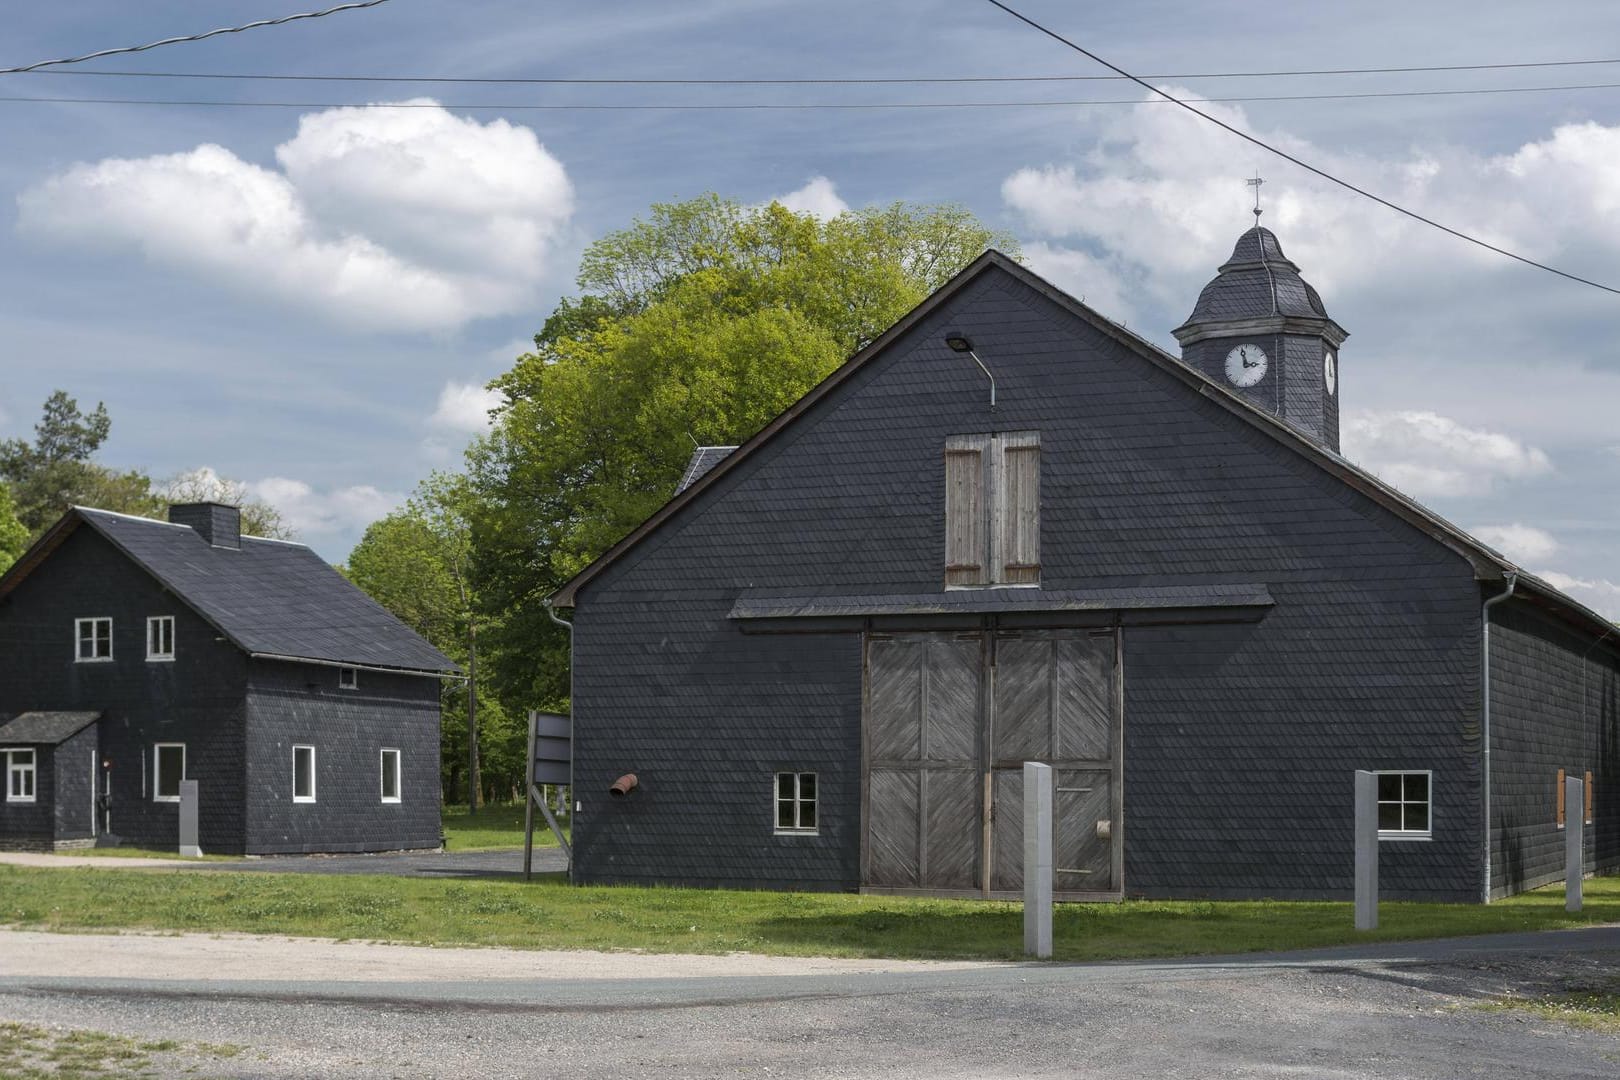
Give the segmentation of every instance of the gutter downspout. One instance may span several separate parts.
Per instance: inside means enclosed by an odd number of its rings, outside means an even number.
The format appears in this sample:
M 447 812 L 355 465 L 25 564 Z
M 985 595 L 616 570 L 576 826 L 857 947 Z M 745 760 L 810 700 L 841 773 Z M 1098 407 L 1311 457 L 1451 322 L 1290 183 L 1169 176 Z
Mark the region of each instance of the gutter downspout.
M 1491 838 L 1491 796 L 1490 661 L 1490 608 L 1514 595 L 1518 574 L 1518 570 L 1507 570 L 1504 576 L 1504 592 L 1485 600 L 1482 606 L 1482 663 L 1481 670 L 1482 704 L 1481 710 L 1483 874 L 1481 901 L 1487 905 L 1491 900 L 1492 855 Z
M 574 802 L 573 748 L 574 742 L 574 632 L 574 624 L 556 615 L 552 599 L 548 597 L 541 602 L 550 620 L 568 631 L 569 643 L 569 712 L 570 776 L 569 788 L 570 802 Z M 570 854 L 569 865 L 569 876 L 572 883 L 573 861 Z M 571 824 L 575 808 L 572 804 L 569 808 L 569 818 Z

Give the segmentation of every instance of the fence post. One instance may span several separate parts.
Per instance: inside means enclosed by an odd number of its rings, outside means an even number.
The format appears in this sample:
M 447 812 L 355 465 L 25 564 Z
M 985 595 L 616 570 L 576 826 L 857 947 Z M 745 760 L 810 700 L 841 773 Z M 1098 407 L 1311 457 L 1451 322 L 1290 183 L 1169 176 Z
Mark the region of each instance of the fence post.
M 1024 953 L 1042 959 L 1051 958 L 1052 952 L 1054 858 L 1053 847 L 1053 779 L 1051 766 L 1034 762 L 1025 762 L 1023 766 L 1024 854 L 1023 874 L 1024 892 Z
M 1372 930 L 1378 928 L 1378 859 L 1379 853 L 1376 773 L 1358 769 L 1355 773 L 1355 808 L 1354 837 L 1355 929 Z
M 1583 841 L 1585 810 L 1583 780 L 1574 776 L 1567 776 L 1565 780 L 1566 912 L 1581 912 L 1583 905 Z

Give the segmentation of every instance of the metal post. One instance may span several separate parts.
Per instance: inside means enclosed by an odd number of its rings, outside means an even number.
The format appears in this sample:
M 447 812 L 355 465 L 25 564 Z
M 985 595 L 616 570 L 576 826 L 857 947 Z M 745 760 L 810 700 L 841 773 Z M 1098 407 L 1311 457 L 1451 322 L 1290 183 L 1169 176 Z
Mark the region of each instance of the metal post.
M 1378 928 L 1378 857 L 1379 853 L 1376 773 L 1358 769 L 1355 773 L 1354 871 L 1355 891 L 1355 929 L 1360 930 L 1372 930 Z
M 1565 779 L 1566 912 L 1581 912 L 1583 905 L 1583 882 L 1584 785 L 1580 778 L 1569 776 Z
M 202 854 L 199 844 L 199 807 L 198 780 L 181 780 L 179 786 L 179 835 L 178 852 L 183 857 L 201 858 Z
M 534 814 L 534 784 L 536 729 L 538 722 L 537 712 L 531 710 L 528 715 L 528 747 L 526 757 L 524 793 L 525 808 L 524 821 L 524 849 L 523 870 L 525 882 L 532 879 L 533 824 Z
M 1025 762 L 1023 766 L 1024 830 L 1024 953 L 1042 959 L 1050 958 L 1053 950 L 1053 892 L 1054 870 L 1053 835 L 1053 779 L 1051 766 L 1034 762 Z

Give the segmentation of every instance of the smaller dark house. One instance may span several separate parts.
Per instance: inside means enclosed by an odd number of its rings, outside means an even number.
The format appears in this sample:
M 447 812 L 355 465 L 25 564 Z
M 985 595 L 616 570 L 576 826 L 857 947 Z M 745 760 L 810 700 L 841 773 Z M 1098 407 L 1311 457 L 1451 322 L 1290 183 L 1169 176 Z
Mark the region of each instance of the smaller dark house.
M 0 848 L 52 850 L 110 841 L 166 848 L 177 842 L 180 781 L 198 781 L 201 847 L 211 853 L 254 854 L 431 848 L 440 845 L 439 682 L 455 665 L 302 544 L 243 536 L 236 507 L 206 503 L 170 507 L 169 523 L 76 506 L 65 515 L 0 579 L 0 762 L 5 784 L 0 806 Z

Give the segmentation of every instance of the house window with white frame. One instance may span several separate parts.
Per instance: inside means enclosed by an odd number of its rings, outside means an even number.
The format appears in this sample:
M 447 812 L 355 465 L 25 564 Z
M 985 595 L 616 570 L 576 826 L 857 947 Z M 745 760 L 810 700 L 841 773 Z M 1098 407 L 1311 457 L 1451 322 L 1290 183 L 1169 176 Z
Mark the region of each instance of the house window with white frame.
M 382 803 L 399 803 L 401 799 L 401 754 L 397 748 L 383 748 L 380 753 L 380 797 Z
M 175 657 L 174 632 L 174 616 L 156 616 L 147 618 L 147 653 L 146 657 L 148 661 L 172 661 Z
M 818 828 L 817 803 L 817 776 L 811 772 L 784 772 L 776 774 L 775 812 L 775 831 L 779 834 L 815 834 Z
M 186 778 L 186 747 L 184 743 L 157 743 L 153 749 L 153 802 L 178 802 L 180 797 L 180 782 Z
M 30 803 L 35 801 L 36 780 L 36 750 L 29 748 L 18 748 L 0 752 L 6 758 L 6 801 Z
M 339 667 L 338 672 L 338 688 L 352 690 L 358 688 L 358 672 L 356 668 L 350 667 Z
M 1378 830 L 1380 839 L 1431 839 L 1432 772 L 1428 771 L 1380 771 L 1377 775 Z
M 109 661 L 113 660 L 112 645 L 112 619 L 108 617 L 95 617 L 76 619 L 76 638 L 77 642 L 76 661 L 81 662 L 92 662 Z
M 296 803 L 316 803 L 316 760 L 315 747 L 311 745 L 294 745 L 293 750 L 293 794 L 292 801 Z

